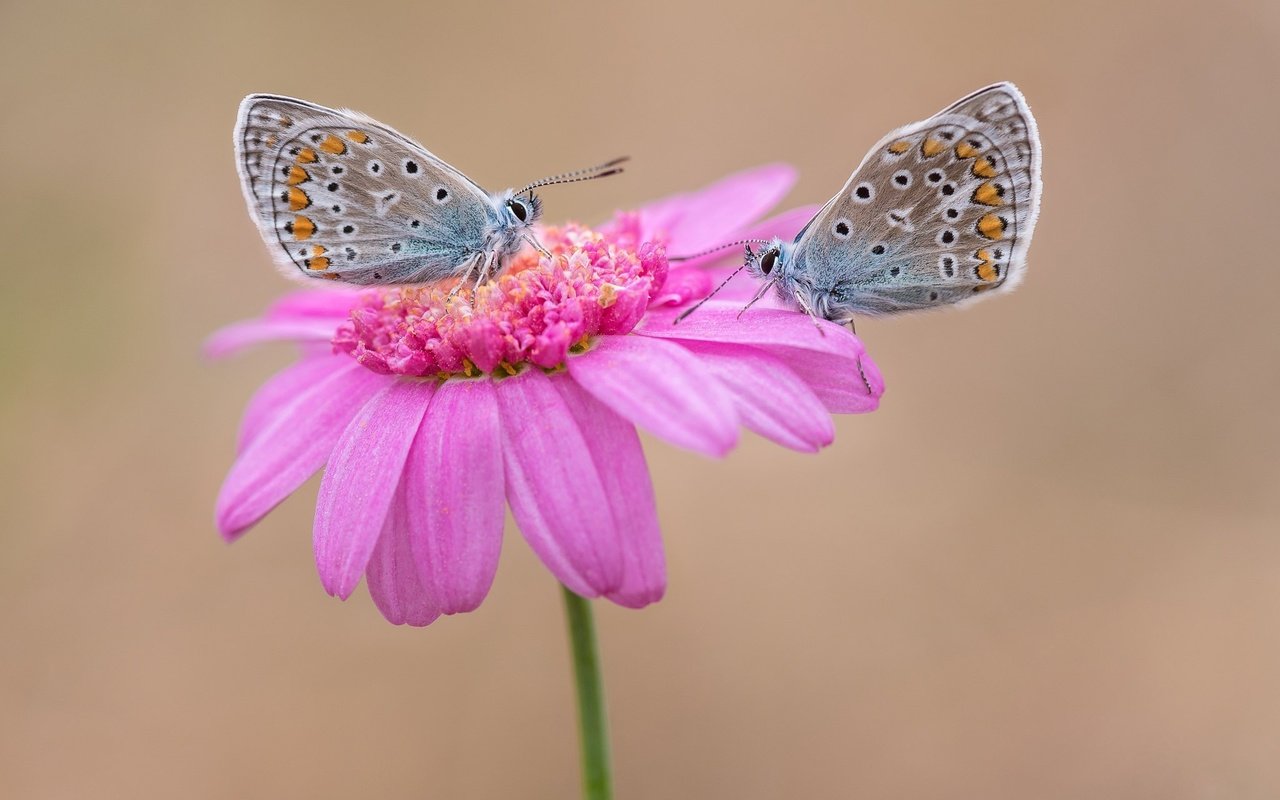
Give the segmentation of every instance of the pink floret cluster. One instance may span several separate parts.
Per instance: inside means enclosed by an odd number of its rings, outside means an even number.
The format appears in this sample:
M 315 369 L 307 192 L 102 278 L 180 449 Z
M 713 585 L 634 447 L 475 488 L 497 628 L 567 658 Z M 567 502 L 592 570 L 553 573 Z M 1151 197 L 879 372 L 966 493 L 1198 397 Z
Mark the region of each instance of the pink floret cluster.
M 452 282 L 424 287 L 398 287 L 367 292 L 332 338 L 335 351 L 348 353 L 364 366 L 378 373 L 420 377 L 516 373 L 522 363 L 550 369 L 563 365 L 570 353 L 588 348 L 593 336 L 629 334 L 666 283 L 668 264 L 663 244 L 653 241 L 639 242 L 639 225 L 628 215 L 619 215 L 606 234 L 574 223 L 541 229 L 538 236 L 552 257 L 528 249 L 515 259 L 504 274 L 473 291 L 467 286 L 452 296 Z

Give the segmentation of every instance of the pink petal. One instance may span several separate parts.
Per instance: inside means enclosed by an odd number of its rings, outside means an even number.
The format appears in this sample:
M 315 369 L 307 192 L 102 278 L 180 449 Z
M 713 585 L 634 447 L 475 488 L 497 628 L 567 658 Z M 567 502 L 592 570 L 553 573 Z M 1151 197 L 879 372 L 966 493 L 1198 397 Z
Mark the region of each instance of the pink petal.
M 620 587 L 607 594 L 608 598 L 625 607 L 639 608 L 661 599 L 666 589 L 666 568 L 654 494 L 642 448 L 635 427 L 586 392 L 572 380 L 554 380 L 554 384 L 583 434 L 609 501 L 624 560 L 624 574 Z
M 426 626 L 439 617 L 441 613 L 420 580 L 410 544 L 411 524 L 405 497 L 405 485 L 402 481 L 395 494 L 366 571 L 367 583 L 371 597 L 385 618 L 394 624 L 406 624 L 417 627 Z
M 651 305 L 681 306 L 701 299 L 707 296 L 716 286 L 708 270 L 680 267 L 670 271 L 660 291 L 652 298 Z
M 315 289 L 292 292 L 273 303 L 264 316 L 273 319 L 334 318 L 340 320 L 346 318 L 351 310 L 359 305 L 363 291 L 343 288 L 341 289 Z
M 291 341 L 305 344 L 329 341 L 333 336 L 339 323 L 329 318 L 301 319 L 288 318 L 284 319 L 256 319 L 231 324 L 220 329 L 206 339 L 203 349 L 206 357 L 219 358 L 232 355 L 257 344 L 274 341 Z
M 407 455 L 435 389 L 431 383 L 396 380 L 392 382 L 366 403 L 342 433 L 330 457 L 317 498 L 313 542 L 317 567 L 324 587 L 330 594 L 345 599 L 353 592 L 365 570 L 385 521 L 395 490 L 401 479 Z
M 640 209 L 642 239 L 648 239 L 663 233 L 667 234 L 667 252 L 672 255 L 695 252 L 733 239 L 738 232 L 772 208 L 789 192 L 796 179 L 795 169 L 785 164 L 771 164 L 737 173 L 692 193 L 678 195 Z
M 716 457 L 724 456 L 737 443 L 738 419 L 731 399 L 715 380 L 709 380 L 699 360 L 683 347 L 651 337 L 610 336 L 600 338 L 588 353 L 568 359 L 568 372 L 579 384 L 625 419 L 678 446 Z
M 325 463 L 343 429 L 356 412 L 388 380 L 352 363 L 336 368 L 331 375 L 297 394 L 292 400 L 278 407 L 278 411 L 237 458 L 222 486 L 216 505 L 217 526 L 226 539 L 233 539 L 258 521 L 303 483 Z
M 518 376 L 501 380 L 495 387 L 505 436 L 504 457 L 508 502 L 524 537 L 546 566 L 568 589 L 588 598 L 620 590 L 625 569 L 623 555 L 607 495 L 583 434 L 564 400 L 553 384 L 553 380 L 569 380 L 564 374 L 549 377 L 537 369 L 526 369 Z
M 833 413 L 862 413 L 874 410 L 884 389 L 883 379 L 858 337 L 842 326 L 823 321 L 821 334 L 810 318 L 801 313 L 776 309 L 751 308 L 739 318 L 740 305 L 713 299 L 678 324 L 673 324 L 679 309 L 653 308 L 634 332 L 643 336 L 694 342 L 728 342 L 755 346 L 777 357 L 803 379 Z
M 821 207 L 816 205 L 804 205 L 771 217 L 746 228 L 723 242 L 714 243 L 710 247 L 739 239 L 757 239 L 770 240 L 776 237 L 785 242 L 791 242 L 802 228 L 810 221 Z M 726 278 L 731 271 L 743 262 L 744 248 L 737 248 L 720 250 L 695 259 L 691 259 L 673 264 L 677 269 L 700 268 L 723 261 L 731 263 L 727 268 L 709 272 L 717 285 Z M 748 299 L 759 286 L 748 276 L 734 280 L 730 287 L 741 284 L 752 286 Z M 677 252 L 669 250 L 670 255 L 679 256 Z M 759 250 L 759 245 L 753 248 Z
M 815 325 L 814 321 L 802 313 L 777 309 L 751 309 L 740 315 L 741 305 L 712 300 L 678 323 L 674 321 L 682 310 L 654 307 L 634 332 L 642 336 L 673 340 L 726 342 L 757 346 L 772 352 L 786 353 L 796 349 L 823 354 L 830 357 L 833 364 L 841 362 L 851 364 L 865 351 L 861 341 L 846 328 L 824 320 Z
M 806 314 L 785 310 L 752 308 L 740 315 L 741 305 L 716 299 L 708 302 L 676 325 L 675 320 L 682 309 L 653 308 L 636 329 L 636 333 L 647 337 L 699 341 L 715 341 L 756 345 L 763 347 L 773 346 L 798 348 L 845 358 L 850 360 L 863 352 L 863 345 L 847 328 L 825 320 L 819 321 L 822 331 Z
M 408 510 L 413 552 L 423 582 L 443 613 L 452 614 L 476 609 L 487 595 L 498 566 L 504 520 L 504 483 L 501 420 L 492 380 L 448 380 L 437 391 L 408 456 L 405 472 Z
M 878 409 L 880 398 L 884 391 L 884 383 L 878 368 L 869 355 L 863 354 L 850 365 L 846 360 L 834 365 L 829 355 L 798 349 L 794 349 L 785 354 L 775 351 L 779 358 L 801 377 L 830 413 L 867 413 Z
M 778 358 L 756 348 L 733 344 L 700 342 L 689 344 L 689 348 L 701 359 L 707 369 L 732 395 L 744 425 L 759 434 L 791 449 L 813 452 L 834 440 L 834 424 L 822 403 L 800 377 Z
M 259 388 L 247 405 L 241 424 L 238 440 L 238 451 L 242 452 L 262 430 L 280 414 L 284 408 L 301 393 L 306 391 L 337 370 L 350 365 L 352 361 L 345 356 L 328 353 L 304 358 L 273 376 Z

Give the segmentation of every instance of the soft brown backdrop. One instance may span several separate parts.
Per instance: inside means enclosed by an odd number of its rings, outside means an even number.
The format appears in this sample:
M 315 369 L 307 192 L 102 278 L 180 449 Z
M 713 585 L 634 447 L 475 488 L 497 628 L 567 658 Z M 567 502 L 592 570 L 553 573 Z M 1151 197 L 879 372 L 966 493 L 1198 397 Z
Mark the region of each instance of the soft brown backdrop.
M 480 612 L 418 631 L 386 625 L 363 592 L 345 605 L 323 595 L 309 553 L 314 481 L 234 547 L 216 537 L 210 512 L 244 400 L 289 354 L 282 347 L 211 365 L 199 358 L 199 341 L 216 325 L 256 313 L 285 289 L 244 213 L 229 134 L 241 95 L 268 90 L 361 109 L 415 136 L 492 188 L 630 151 L 635 167 L 619 180 L 547 191 L 551 218 L 588 218 L 777 158 L 803 171 L 789 204 L 827 199 L 878 136 L 994 79 L 1015 79 L 1028 95 L 1043 131 L 1046 191 L 1028 279 L 1020 292 L 970 309 L 859 325 L 890 386 L 881 412 L 838 420 L 838 441 L 818 457 L 795 455 L 751 437 L 725 462 L 710 462 L 647 440 L 669 553 L 670 595 L 646 612 L 600 609 L 621 798 L 1259 798 L 1280 796 L 1280 520 L 1278 276 L 1280 9 L 1275 3 L 957 3 L 646 2 L 617 7 L 363 2 L 124 4 L 10 1 L 0 4 L 0 229 L 3 313 L 0 335 L 0 796 L 20 798 L 573 797 L 578 783 L 569 676 L 556 587 L 511 528 L 496 586 Z

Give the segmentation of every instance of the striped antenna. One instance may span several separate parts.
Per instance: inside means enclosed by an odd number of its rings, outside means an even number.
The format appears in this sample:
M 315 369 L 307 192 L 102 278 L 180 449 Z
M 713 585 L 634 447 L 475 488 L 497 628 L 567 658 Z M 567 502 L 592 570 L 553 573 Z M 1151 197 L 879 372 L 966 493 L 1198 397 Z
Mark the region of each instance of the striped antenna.
M 743 264 L 736 269 L 718 286 L 705 297 L 683 312 L 674 320 L 673 325 L 678 324 L 698 309 L 709 300 L 727 286 L 730 281 L 757 258 L 757 253 L 753 252 L 750 246 L 751 242 L 768 244 L 768 240 L 746 240 L 742 242 L 736 242 L 732 245 L 746 244 L 746 257 Z M 725 245 L 706 252 L 714 252 L 730 245 Z M 685 259 L 698 257 L 698 255 L 685 257 Z M 772 285 L 772 281 L 765 285 Z
M 687 255 L 669 257 L 667 261 L 684 261 L 696 259 L 724 249 L 741 245 L 759 244 L 766 245 L 770 243 L 770 240 L 758 239 L 745 239 L 716 246 L 698 253 Z
M 629 156 L 623 156 L 605 163 L 544 178 L 532 182 L 518 191 L 517 195 L 528 193 L 537 188 L 552 185 L 592 180 L 618 174 L 624 171 L 619 165 L 629 160 Z

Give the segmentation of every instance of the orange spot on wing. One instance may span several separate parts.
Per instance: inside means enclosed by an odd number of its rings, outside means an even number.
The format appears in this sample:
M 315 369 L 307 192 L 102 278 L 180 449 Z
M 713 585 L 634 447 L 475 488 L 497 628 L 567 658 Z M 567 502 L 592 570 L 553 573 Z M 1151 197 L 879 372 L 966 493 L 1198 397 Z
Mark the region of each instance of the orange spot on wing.
M 302 190 L 296 187 L 291 187 L 287 189 L 288 202 L 291 211 L 299 211 L 304 209 L 311 205 L 311 201 L 307 194 Z
M 956 145 L 955 150 L 957 157 L 964 159 L 972 158 L 978 154 L 978 149 L 972 146 L 967 142 L 962 142 Z
M 297 215 L 292 223 L 292 232 L 296 241 L 301 241 L 310 237 L 316 231 L 316 226 L 312 220 L 302 215 Z
M 323 245 L 312 245 L 311 256 L 319 256 L 324 254 L 327 250 Z
M 343 141 L 330 133 L 319 145 L 320 149 L 330 154 L 339 155 L 346 153 L 347 147 Z
M 320 271 L 327 270 L 330 265 L 330 259 L 326 257 L 315 257 L 315 258 L 304 259 L 304 265 L 309 269 L 315 271 Z
M 300 164 L 314 163 L 319 160 L 316 153 L 311 147 L 303 147 L 296 156 L 296 162 Z
M 931 138 L 926 138 L 921 147 L 921 152 L 924 157 L 929 158 L 937 155 L 943 151 L 945 147 L 942 141 Z
M 904 140 L 900 140 L 888 146 L 887 150 L 891 153 L 900 155 L 906 152 L 910 149 L 911 145 L 909 141 Z
M 264 139 L 264 143 L 265 147 L 269 148 L 273 148 L 276 144 L 278 140 L 274 134 L 268 136 Z
M 976 225 L 977 231 L 983 236 L 988 239 L 995 240 L 1001 238 L 1005 231 L 1007 223 L 1005 219 L 993 213 L 987 213 L 980 218 Z
M 994 163 L 990 157 L 984 156 L 976 161 L 972 167 L 972 172 L 975 176 L 985 178 L 993 178 L 998 174 Z
M 1004 202 L 1002 196 L 1003 192 L 994 184 L 988 181 L 980 185 L 973 193 L 972 198 L 973 202 L 989 206 L 1001 206 Z
M 988 282 L 992 282 L 998 279 L 999 275 L 999 269 L 998 265 L 994 264 L 989 250 L 981 249 L 975 253 L 975 257 L 982 261 L 975 268 L 975 275 L 981 280 Z
M 366 132 L 355 130 L 346 132 L 346 137 L 352 141 L 360 144 L 364 144 L 368 142 L 370 138 Z
M 310 175 L 305 170 L 298 166 L 294 165 L 289 168 L 288 176 L 286 182 L 290 186 L 295 186 L 310 180 Z

